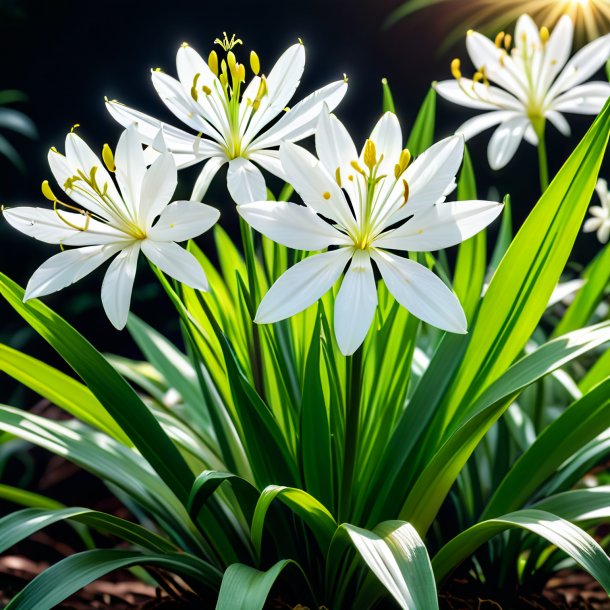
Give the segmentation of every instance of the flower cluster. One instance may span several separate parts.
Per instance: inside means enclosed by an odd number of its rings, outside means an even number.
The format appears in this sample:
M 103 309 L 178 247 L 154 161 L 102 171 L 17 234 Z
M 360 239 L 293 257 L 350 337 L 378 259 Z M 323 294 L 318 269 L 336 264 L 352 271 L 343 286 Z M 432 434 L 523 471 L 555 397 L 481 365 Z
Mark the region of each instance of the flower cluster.
M 140 251 L 156 268 L 194 289 L 208 290 L 205 274 L 194 256 L 177 244 L 207 232 L 218 220 L 220 211 L 201 202 L 215 174 L 227 162 L 227 186 L 241 216 L 253 229 L 289 248 L 319 253 L 305 258 L 282 275 L 260 302 L 255 322 L 272 323 L 294 315 L 316 302 L 343 277 L 335 302 L 334 329 L 341 352 L 349 356 L 364 342 L 378 305 L 376 270 L 394 298 L 417 318 L 446 331 L 466 333 L 466 318 L 455 293 L 427 267 L 395 252 L 430 252 L 456 245 L 485 228 L 497 217 L 503 206 L 491 201 L 447 202 L 463 157 L 464 140 L 491 126 L 500 124 L 489 145 L 490 166 L 500 168 L 510 160 L 523 137 L 534 144 L 542 138 L 546 119 L 567 135 L 569 128 L 561 112 L 597 113 L 610 93 L 608 83 L 581 84 L 610 56 L 610 35 L 594 41 L 567 63 L 572 39 L 572 23 L 566 16 L 550 34 L 524 15 L 517 24 L 514 49 L 509 35 L 500 34 L 494 43 L 476 32 L 469 32 L 467 46 L 477 71 L 472 80 L 463 77 L 458 59 L 452 64 L 455 80 L 436 84 L 437 93 L 459 104 L 492 111 L 465 123 L 455 136 L 442 140 L 415 159 L 404 146 L 400 125 L 392 112 L 381 117 L 359 154 L 344 125 L 331 113 L 347 92 L 347 78 L 340 79 L 310 94 L 289 108 L 305 67 L 305 49 L 301 41 L 287 49 L 266 75 L 257 54 L 251 50 L 246 65 L 237 59 L 242 41 L 225 34 L 205 60 L 186 43 L 177 52 L 177 80 L 158 69 L 152 71 L 152 84 L 170 112 L 193 132 L 180 129 L 112 100 L 105 103 L 111 115 L 125 128 L 114 153 L 106 143 L 99 158 L 74 131 L 67 135 L 64 156 L 54 148 L 48 153 L 52 174 L 71 202 L 61 201 L 46 180 L 41 191 L 53 206 L 4 208 L 4 217 L 16 229 L 39 240 L 60 245 L 62 251 L 45 262 L 30 278 L 25 299 L 43 296 L 71 285 L 113 257 L 102 284 L 102 301 L 110 322 L 119 330 L 125 326 Z M 291 183 L 303 203 L 269 201 L 262 169 Z M 203 167 L 188 201 L 172 201 L 178 170 L 201 162 Z M 604 208 L 595 208 L 585 230 L 597 230 L 601 241 L 608 240 L 608 192 L 599 186 Z M 317 157 L 294 143 L 314 134 Z

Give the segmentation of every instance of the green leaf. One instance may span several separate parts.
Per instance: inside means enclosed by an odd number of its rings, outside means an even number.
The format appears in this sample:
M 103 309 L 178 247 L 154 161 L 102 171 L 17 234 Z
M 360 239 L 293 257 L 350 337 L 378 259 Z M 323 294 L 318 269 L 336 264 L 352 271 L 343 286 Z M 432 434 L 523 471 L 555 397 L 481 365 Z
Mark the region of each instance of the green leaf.
M 63 504 L 45 496 L 33 492 L 2 484 L 0 484 L 0 498 L 19 505 L 31 507 L 51 509 L 52 510 L 66 508 Z
M 579 384 L 579 388 L 584 394 L 601 382 L 610 377 L 610 349 L 604 350 L 604 352 L 590 368 L 582 379 Z
M 327 508 L 320 503 L 317 499 L 300 489 L 271 485 L 264 489 L 257 503 L 252 521 L 251 536 L 258 557 L 260 557 L 262 544 L 263 532 L 267 513 L 274 500 L 278 499 L 286 505 L 310 527 L 322 551 L 326 551 L 337 528 L 337 523 Z
M 306 577 L 298 564 L 291 560 L 281 560 L 264 573 L 244 564 L 234 564 L 228 567 L 223 577 L 216 610 L 262 610 L 273 586 L 285 569 L 289 567 L 296 567 L 306 581 Z M 307 582 L 313 608 L 318 606 Z
M 387 78 L 382 78 L 382 89 L 383 93 L 382 110 L 383 113 L 387 112 L 391 112 L 396 114 L 395 106 L 392 94 L 388 82 Z
M 341 525 L 333 542 L 334 547 L 329 555 L 329 562 L 339 562 L 339 554 L 343 549 L 335 543 L 342 537 L 348 537 L 362 559 L 385 588 L 392 596 L 401 608 L 408 610 L 431 610 L 438 609 L 438 599 L 434 577 L 426 547 L 414 528 L 408 523 L 400 521 L 385 521 L 371 531 L 348 524 Z M 356 602 L 358 608 L 370 608 L 375 605 L 368 592 L 364 606 L 358 594 Z
M 610 380 L 609 378 L 571 405 L 565 412 L 542 431 L 534 443 L 519 459 L 507 474 L 492 496 L 482 517 L 489 518 L 521 507 L 544 482 L 556 472 L 559 467 L 579 449 L 607 429 L 610 418 Z
M 88 388 L 71 377 L 41 361 L 8 346 L 0 344 L 0 367 L 2 371 L 78 419 L 103 431 L 128 446 L 132 446 L 131 442 L 120 427 L 99 402 Z
M 549 342 L 522 358 L 488 388 L 466 415 L 467 419 L 449 438 L 433 456 L 411 490 L 403 508 L 400 513 L 400 517 L 411 522 L 422 535 L 427 531 L 460 472 L 476 447 L 489 429 L 504 412 L 522 389 L 570 361 L 603 343 L 610 340 L 610 322 L 569 334 Z M 523 490 L 535 476 L 531 471 L 522 471 L 519 486 Z M 536 471 L 544 466 L 538 463 Z
M 543 195 L 516 236 L 496 271 L 481 305 L 468 347 L 455 383 L 449 394 L 450 398 L 446 410 L 447 422 L 459 408 L 463 408 L 479 394 L 510 365 L 519 354 L 535 329 L 559 280 L 579 231 L 594 189 L 610 131 L 610 102 L 609 102 Z
M 573 522 L 608 521 L 610 517 L 610 486 L 600 486 L 600 487 L 572 490 L 550 496 L 539 501 L 532 505 L 533 508 L 553 513 L 562 518 Z
M 3 274 L 0 274 L 0 293 L 34 330 L 54 348 L 83 380 L 92 392 L 159 475 L 173 491 L 180 500 L 186 503 L 194 477 L 178 450 L 165 433 L 150 411 L 129 385 L 91 344 L 70 325 L 39 300 L 23 302 L 24 290 Z
M 221 573 L 215 568 L 191 555 L 173 553 L 159 554 L 151 554 L 128 550 L 100 550 L 96 549 L 75 554 L 50 567 L 32 581 L 10 601 L 4 610 L 50 610 L 74 593 L 95 580 L 115 570 L 136 566 L 154 566 L 199 582 L 213 590 L 219 588 L 221 581 Z
M 434 140 L 435 119 L 436 109 L 436 92 L 432 87 L 426 96 L 417 116 L 410 133 L 407 144 L 407 147 L 414 156 L 418 156 L 433 144 Z
M 508 529 L 521 528 L 541 536 L 565 552 L 587 571 L 610 593 L 610 559 L 596 541 L 581 529 L 569 522 L 545 511 L 529 509 L 506 514 L 495 519 L 491 519 L 477 524 L 455 537 L 440 550 L 432 560 L 432 565 L 437 582 L 444 580 L 461 562 L 472 554 L 478 547 L 497 534 Z

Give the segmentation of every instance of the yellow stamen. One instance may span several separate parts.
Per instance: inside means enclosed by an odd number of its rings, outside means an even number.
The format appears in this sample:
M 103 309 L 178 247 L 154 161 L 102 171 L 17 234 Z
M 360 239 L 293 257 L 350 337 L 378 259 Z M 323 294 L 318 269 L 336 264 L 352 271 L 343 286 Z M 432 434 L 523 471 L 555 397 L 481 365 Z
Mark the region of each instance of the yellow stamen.
M 340 167 L 337 167 L 335 173 L 335 178 L 338 185 L 340 187 L 342 186 L 341 182 L 341 178 Z
M 217 76 L 218 76 L 218 56 L 215 50 L 213 50 L 209 53 L 208 60 L 208 65 L 211 71 Z
M 44 180 L 42 183 L 41 188 L 42 193 L 48 200 L 53 202 L 57 201 L 57 199 L 54 194 L 49 184 L 48 180 Z
M 260 61 L 258 56 L 256 52 L 255 51 L 251 51 L 250 56 L 250 63 L 251 69 L 254 74 L 254 75 L 258 75 L 260 71 Z
M 505 32 L 501 31 L 497 35 L 495 39 L 495 44 L 497 48 L 501 48 L 505 38 Z
M 376 147 L 373 141 L 367 138 L 364 149 L 364 163 L 368 168 L 372 172 L 377 163 Z
M 237 63 L 235 54 L 231 51 L 229 51 L 227 55 L 227 62 L 229 70 L 232 76 L 235 78 L 235 74 L 236 68 Z
M 226 32 L 223 32 L 223 39 L 216 38 L 214 43 L 219 45 L 226 52 L 230 51 L 234 47 L 239 44 L 243 44 L 242 39 L 236 39 L 234 33 L 230 39 L 229 39 Z
M 550 32 L 546 26 L 543 26 L 540 30 L 540 37 L 543 44 L 544 46 L 548 41 L 550 36 Z
M 73 125 L 70 131 L 72 133 L 78 128 L 80 127 L 80 124 L 77 123 Z
M 202 88 L 203 92 L 207 95 L 210 95 L 212 91 L 211 90 L 208 86 L 204 85 Z
M 326 200 L 328 200 L 332 197 L 331 196 L 330 192 L 325 192 L 323 194 L 323 198 Z
M 351 161 L 350 164 L 352 167 L 354 169 L 359 173 L 364 176 L 366 176 L 366 175 L 363 169 L 362 169 L 357 161 Z M 353 180 L 353 176 L 350 176 L 350 179 Z
M 511 47 L 512 43 L 512 36 L 509 34 L 507 34 L 504 40 L 504 47 L 507 52 Z
M 200 77 L 200 73 L 196 73 L 194 76 L 192 85 L 190 93 L 191 93 L 191 96 L 196 102 L 198 99 L 197 83 Z
M 402 175 L 409 165 L 412 157 L 410 151 L 407 149 L 402 150 L 400 155 L 399 160 L 395 167 L 395 178 L 398 179 Z
M 115 172 L 116 168 L 112 151 L 109 145 L 107 143 L 103 145 L 102 154 L 102 158 L 107 168 L 111 172 Z
M 462 75 L 460 68 L 461 68 L 461 62 L 459 58 L 455 58 L 451 63 L 451 70 L 453 77 L 457 80 L 461 79 Z
M 238 64 L 237 67 L 236 71 L 236 75 L 238 82 L 245 82 L 245 78 L 246 72 L 244 64 Z
M 409 198 L 410 192 L 409 184 L 408 184 L 407 180 L 403 179 L 404 193 L 404 200 L 400 207 L 402 207 L 407 204 Z

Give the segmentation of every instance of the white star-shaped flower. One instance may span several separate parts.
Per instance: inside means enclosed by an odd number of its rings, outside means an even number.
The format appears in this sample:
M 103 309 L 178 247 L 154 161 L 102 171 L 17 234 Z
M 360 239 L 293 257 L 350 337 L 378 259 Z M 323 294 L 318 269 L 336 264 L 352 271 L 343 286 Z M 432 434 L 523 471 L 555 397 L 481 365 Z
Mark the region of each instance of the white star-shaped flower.
M 596 190 L 602 206 L 591 206 L 589 210 L 592 217 L 586 220 L 583 227 L 583 232 L 596 232 L 598 240 L 603 244 L 607 243 L 610 237 L 610 194 L 608 190 L 608 186 L 607 181 L 603 179 L 599 179 L 596 185 Z
M 514 46 L 511 51 L 512 37 L 500 32 L 495 43 L 479 33 L 470 30 L 466 38 L 467 50 L 477 71 L 472 79 L 463 77 L 459 60 L 452 62 L 454 80 L 438 82 L 435 87 L 439 95 L 457 104 L 471 108 L 490 111 L 467 121 L 458 130 L 467 140 L 487 129 L 499 125 L 491 138 L 488 149 L 488 159 L 492 169 L 501 169 L 512 159 L 522 139 L 536 146 L 547 120 L 566 136 L 570 136 L 570 127 L 562 113 L 598 114 L 610 95 L 610 84 L 606 82 L 583 83 L 601 68 L 610 56 L 610 34 L 593 41 L 579 51 L 568 61 L 572 47 L 573 33 L 573 22 L 566 14 L 561 18 L 551 34 L 544 27 L 539 31 L 533 20 L 526 14 L 518 19 L 515 31 Z
M 63 251 L 51 257 L 35 271 L 26 288 L 25 300 L 56 292 L 84 277 L 115 255 L 103 279 L 101 295 L 106 314 L 116 328 L 123 329 L 127 320 L 138 258 L 140 251 L 164 272 L 181 282 L 196 289 L 207 290 L 208 284 L 203 270 L 193 255 L 176 243 L 191 239 L 210 229 L 219 218 L 218 210 L 202 203 L 191 201 L 170 201 L 177 184 L 177 170 L 171 153 L 162 154 L 147 168 L 140 139 L 134 127 L 129 127 L 121 136 L 114 154 L 106 144 L 102 155 L 108 171 L 94 152 L 75 132 L 66 136 L 65 157 L 54 148 L 49 151 L 48 160 L 55 179 L 75 204 L 62 203 L 53 193 L 47 181 L 43 182 L 43 193 L 53 204 L 53 209 L 38 207 L 17 207 L 3 209 L 4 217 L 14 228 L 41 241 L 60 245 Z M 73 249 L 63 250 L 63 246 L 77 246 Z M 116 176 L 117 187 L 111 176 L 112 171 Z
M 455 187 L 455 177 L 462 160 L 464 144 L 462 136 L 453 136 L 431 147 L 411 164 L 409 151 L 403 150 L 401 128 L 395 115 L 387 112 L 379 121 L 359 156 L 348 132 L 337 118 L 324 112 L 316 133 L 317 158 L 298 145 L 287 143 L 280 147 L 280 157 L 286 177 L 306 204 L 264 201 L 237 206 L 237 210 L 251 226 L 274 241 L 295 249 L 314 251 L 331 247 L 335 249 L 305 258 L 282 275 L 263 298 L 256 315 L 256 322 L 269 323 L 285 319 L 307 308 L 320 298 L 344 275 L 335 303 L 334 327 L 339 347 L 345 355 L 350 355 L 362 344 L 372 322 L 377 305 L 377 289 L 373 266 L 374 262 L 389 290 L 399 303 L 420 319 L 445 330 L 464 334 L 468 325 L 460 303 L 451 290 L 427 268 L 390 250 L 418 252 L 437 250 L 458 244 L 481 230 L 498 216 L 503 205 L 487 201 L 464 201 L 445 204 L 445 196 Z
M 152 146 L 149 150 L 154 156 L 155 138 L 162 127 L 164 140 L 175 159 L 179 169 L 204 161 L 204 165 L 191 197 L 201 201 L 217 171 L 228 161 L 227 185 L 234 202 L 243 203 L 266 198 L 266 182 L 258 166 L 274 174 L 284 178 L 276 149 L 282 141 L 298 141 L 312 134 L 323 106 L 336 107 L 346 93 L 347 83 L 345 78 L 319 89 L 289 109 L 288 105 L 299 84 L 305 66 L 305 48 L 300 42 L 288 48 L 267 75 L 259 75 L 260 63 L 257 55 L 252 51 L 250 61 L 253 78 L 246 84 L 246 67 L 238 62 L 233 50 L 241 41 L 227 38 L 225 33 L 225 39 L 216 41 L 226 53 L 226 59 L 219 60 L 216 50 L 211 52 L 207 62 L 193 49 L 185 44 L 177 52 L 178 80 L 160 71 L 152 71 L 152 80 L 157 92 L 170 111 L 180 120 L 194 130 L 194 134 L 178 129 L 115 101 L 107 102 L 107 107 L 113 117 L 124 127 L 135 122 L 144 142 Z M 280 115 L 276 123 L 269 124 Z

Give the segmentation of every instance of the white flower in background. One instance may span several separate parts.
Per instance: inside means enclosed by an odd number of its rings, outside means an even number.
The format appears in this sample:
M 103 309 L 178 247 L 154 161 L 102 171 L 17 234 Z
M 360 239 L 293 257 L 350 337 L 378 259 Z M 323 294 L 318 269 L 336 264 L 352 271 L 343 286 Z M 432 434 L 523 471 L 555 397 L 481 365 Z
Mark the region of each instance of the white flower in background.
M 572 46 L 573 24 L 567 14 L 561 18 L 551 34 L 545 26 L 539 31 L 533 20 L 527 15 L 522 15 L 517 22 L 513 49 L 511 36 L 502 32 L 496 38 L 495 43 L 479 33 L 470 30 L 466 38 L 467 50 L 477 70 L 472 79 L 463 78 L 459 59 L 453 60 L 452 67 L 454 80 L 440 82 L 435 85 L 436 91 L 443 97 L 455 103 L 471 108 L 490 111 L 467 121 L 458 130 L 467 140 L 488 128 L 499 125 L 491 138 L 488 149 L 488 159 L 492 169 L 501 169 L 511 160 L 523 138 L 533 145 L 537 145 L 547 120 L 566 136 L 570 136 L 570 127 L 562 113 L 598 114 L 610 95 L 610 84 L 606 82 L 582 83 L 598 71 L 610 56 L 610 34 L 593 41 L 579 51 L 568 61 Z
M 459 301 L 450 289 L 427 268 L 407 258 L 393 254 L 390 250 L 418 252 L 437 250 L 458 244 L 483 229 L 501 212 L 502 204 L 485 201 L 445 202 L 445 195 L 455 187 L 454 179 L 462 160 L 464 146 L 462 136 L 453 136 L 431 147 L 410 165 L 410 153 L 403 149 L 400 125 L 394 113 L 386 113 L 377 124 L 359 156 L 347 130 L 337 118 L 324 112 L 316 133 L 316 148 L 319 160 L 303 148 L 291 143 L 282 144 L 280 158 L 288 180 L 306 204 L 264 201 L 237 206 L 237 210 L 251 226 L 274 241 L 295 249 L 314 251 L 333 246 L 337 248 L 305 258 L 282 275 L 263 298 L 255 318 L 257 323 L 270 323 L 287 318 L 307 308 L 324 295 L 347 270 L 335 302 L 334 328 L 339 347 L 345 355 L 350 355 L 362 344 L 372 322 L 377 305 L 377 291 L 372 262 L 376 265 L 389 290 L 398 302 L 423 321 L 452 332 L 466 333 L 467 322 Z
M 596 190 L 602 206 L 594 206 L 590 207 L 589 211 L 592 217 L 586 220 L 583 227 L 583 232 L 597 232 L 597 238 L 603 244 L 607 243 L 610 237 L 610 194 L 608 190 L 608 186 L 607 181 L 603 179 L 599 179 L 596 185 Z
M 47 181 L 43 182 L 42 192 L 53 204 L 53 209 L 38 207 L 20 207 L 3 209 L 4 217 L 16 229 L 39 240 L 61 246 L 63 251 L 51 257 L 35 271 L 26 288 L 25 300 L 53 293 L 79 280 L 116 254 L 104 277 L 101 293 L 104 308 L 112 324 L 119 329 L 124 327 L 127 320 L 138 257 L 140 251 L 165 273 L 193 288 L 206 290 L 208 285 L 204 272 L 194 256 L 176 243 L 196 237 L 213 226 L 219 218 L 219 211 L 200 202 L 180 201 L 169 203 L 177 184 L 177 170 L 171 154 L 161 154 L 147 169 L 140 138 L 132 126 L 122 133 L 114 156 L 108 145 L 104 146 L 102 156 L 109 172 L 85 142 L 73 132 L 66 136 L 65 157 L 54 148 L 49 151 L 48 160 L 55 179 L 76 205 L 61 202 L 53 193 Z M 111 171 L 115 173 L 118 189 L 110 175 Z M 76 249 L 63 250 L 63 246 L 76 246 Z
M 238 204 L 267 198 L 265 180 L 258 166 L 283 178 L 277 148 L 281 142 L 300 140 L 312 134 L 324 103 L 332 109 L 339 104 L 347 90 L 346 78 L 319 89 L 289 109 L 287 106 L 299 84 L 305 66 L 305 49 L 301 43 L 293 45 L 284 52 L 267 76 L 260 74 L 260 60 L 254 51 L 250 55 L 250 66 L 254 77 L 246 84 L 246 65 L 238 63 L 233 50 L 242 41 L 227 37 L 215 41 L 227 54 L 220 62 L 215 50 L 211 51 L 207 62 L 193 49 L 185 44 L 177 52 L 178 80 L 160 71 L 152 71 L 153 84 L 162 100 L 173 114 L 197 133 L 191 134 L 114 101 L 107 102 L 107 107 L 113 117 L 124 126 L 135 123 L 144 142 L 150 145 L 149 154 L 155 154 L 155 138 L 162 127 L 164 139 L 179 169 L 204 161 L 204 166 L 193 191 L 192 199 L 201 200 L 218 170 L 228 161 L 227 186 L 234 201 Z M 283 116 L 272 125 L 268 125 L 279 115 Z

